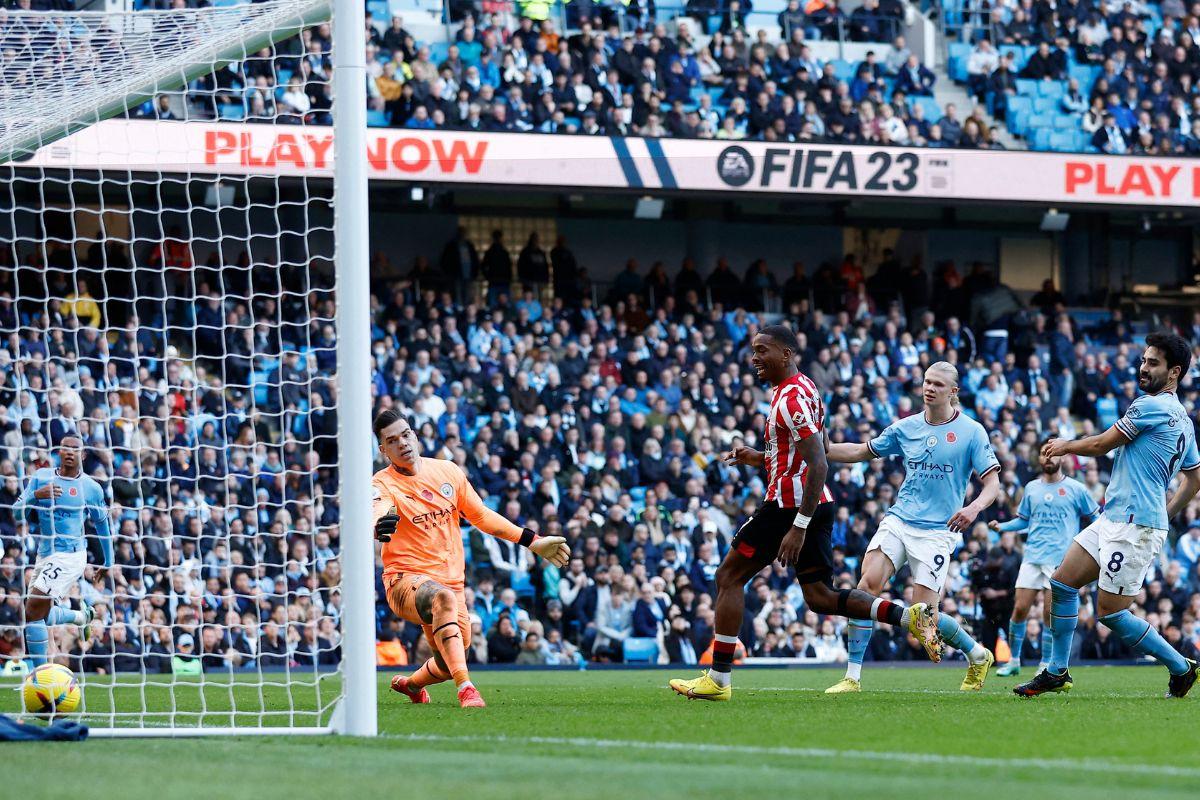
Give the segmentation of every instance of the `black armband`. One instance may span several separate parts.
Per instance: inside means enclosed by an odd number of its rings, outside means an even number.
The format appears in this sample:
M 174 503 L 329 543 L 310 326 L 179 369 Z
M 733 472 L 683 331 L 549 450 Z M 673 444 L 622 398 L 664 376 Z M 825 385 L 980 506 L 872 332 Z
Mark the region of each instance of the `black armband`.
M 523 528 L 518 544 L 523 547 L 528 548 L 534 543 L 538 537 L 534 531 L 528 528 Z

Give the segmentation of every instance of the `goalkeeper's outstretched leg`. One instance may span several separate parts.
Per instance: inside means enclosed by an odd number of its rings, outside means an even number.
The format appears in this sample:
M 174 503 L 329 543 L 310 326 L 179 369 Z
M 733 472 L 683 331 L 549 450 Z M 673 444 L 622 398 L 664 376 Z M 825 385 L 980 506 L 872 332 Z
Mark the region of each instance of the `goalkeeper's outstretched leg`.
M 458 697 L 462 707 L 484 707 L 485 703 L 470 679 L 466 661 L 466 648 L 470 643 L 471 629 L 464 596 L 428 577 L 408 574 L 401 576 L 388 591 L 389 605 L 398 617 L 422 625 L 423 631 L 434 652 L 434 657 L 430 659 L 410 677 L 395 676 L 391 688 L 408 696 L 415 703 L 426 703 L 429 699 L 425 686 L 453 679 L 458 689 Z

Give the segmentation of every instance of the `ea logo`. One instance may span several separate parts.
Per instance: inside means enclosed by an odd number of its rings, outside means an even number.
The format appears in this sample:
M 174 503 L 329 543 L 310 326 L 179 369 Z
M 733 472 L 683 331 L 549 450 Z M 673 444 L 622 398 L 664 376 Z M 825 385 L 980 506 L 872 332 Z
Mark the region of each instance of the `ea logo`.
M 739 146 L 729 146 L 719 154 L 717 167 L 720 178 L 728 185 L 735 187 L 743 186 L 751 180 L 754 170 L 753 159 L 748 150 Z
M 443 483 L 439 488 L 440 493 L 447 499 L 451 498 L 453 494 L 453 490 L 452 486 L 448 483 Z
M 938 441 L 937 437 L 931 435 L 926 439 L 925 443 L 927 447 L 933 447 L 937 445 Z

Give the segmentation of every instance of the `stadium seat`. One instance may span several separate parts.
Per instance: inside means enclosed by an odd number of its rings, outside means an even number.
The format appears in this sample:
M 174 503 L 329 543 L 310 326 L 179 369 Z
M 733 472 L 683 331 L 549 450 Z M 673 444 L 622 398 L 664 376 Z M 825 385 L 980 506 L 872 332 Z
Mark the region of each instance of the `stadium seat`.
M 1064 81 L 1039 81 L 1038 86 L 1039 94 L 1044 97 L 1059 99 L 1066 93 L 1066 86 Z
M 1016 69 L 1019 70 L 1024 66 L 1025 59 L 1023 46 L 1018 45 L 1002 44 L 997 48 L 1002 57 L 1007 54 L 1013 54 Z
M 635 638 L 631 637 L 624 640 L 623 645 L 623 655 L 625 663 L 656 663 L 658 652 L 657 640 L 653 638 Z
M 1072 114 L 1059 114 L 1054 117 L 1053 127 L 1057 130 L 1074 130 L 1078 128 L 1080 123 L 1080 118 Z
M 1070 132 L 1062 131 L 1054 131 L 1050 133 L 1049 142 L 1049 149 L 1058 152 L 1070 152 L 1072 148 L 1074 137 Z
M 370 127 L 389 127 L 389 119 L 386 112 L 377 110 L 367 110 L 367 125 Z
M 391 11 L 387 0 L 367 0 L 366 9 L 372 16 L 376 24 L 385 26 L 390 24 Z
M 1040 151 L 1048 151 L 1050 148 L 1052 131 L 1048 128 L 1044 127 L 1040 127 L 1033 130 L 1032 149 Z
M 933 97 L 923 96 L 919 96 L 912 99 L 923 107 L 925 112 L 925 118 L 928 120 L 938 120 L 942 115 L 942 111 L 937 100 Z
M 841 59 L 837 59 L 831 62 L 834 66 L 835 71 L 835 75 L 838 80 L 843 80 L 848 82 L 853 81 L 855 72 L 855 65 L 848 61 Z
M 1118 412 L 1116 398 L 1109 396 L 1097 398 L 1096 404 L 1096 408 L 1099 424 L 1104 431 L 1109 428 L 1118 420 Z
M 972 48 L 970 44 L 965 42 L 950 42 L 948 48 L 949 55 L 952 57 L 959 57 L 965 60 L 970 54 Z
M 1013 111 L 1010 105 L 1006 118 L 1006 123 L 1009 131 L 1015 135 L 1024 136 L 1028 129 L 1028 120 L 1032 113 L 1029 109 L 1024 109 Z
M 429 44 L 430 50 L 430 60 L 436 65 L 441 63 L 447 58 L 450 45 L 448 42 L 435 42 Z
M 246 115 L 246 111 L 244 106 L 239 104 L 218 105 L 218 118 L 222 120 L 235 121 L 239 121 L 244 119 Z
M 1037 88 L 1037 81 L 1026 79 L 1017 79 L 1016 84 L 1017 94 L 1032 97 L 1036 97 L 1038 93 Z
M 966 65 L 966 59 L 960 56 L 951 56 L 948 60 L 947 72 L 952 80 L 958 83 L 962 83 L 966 82 L 968 75 Z
M 1033 100 L 1033 109 L 1035 113 L 1042 114 L 1055 112 L 1059 106 L 1057 99 L 1048 97 L 1035 97 Z

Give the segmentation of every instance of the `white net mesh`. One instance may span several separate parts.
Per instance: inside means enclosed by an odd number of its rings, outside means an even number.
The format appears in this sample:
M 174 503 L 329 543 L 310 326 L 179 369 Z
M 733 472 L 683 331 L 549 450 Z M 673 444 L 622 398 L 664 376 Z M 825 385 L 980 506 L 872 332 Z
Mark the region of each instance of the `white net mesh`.
M 269 0 L 265 2 L 196 9 L 126 13 L 55 13 L 0 11 L 0 140 L 0 163 L 141 103 L 161 90 L 173 90 L 225 63 L 238 61 L 329 16 L 327 0 Z
M 95 726 L 121 728 L 233 727 L 309 729 L 328 725 L 341 691 L 341 591 L 331 182 L 312 178 L 34 168 L 18 164 L 0 168 L 0 293 L 0 681 L 14 686 L 37 659 L 28 634 L 40 624 L 25 611 L 34 586 L 60 597 L 50 615 L 45 658 L 69 666 L 83 679 L 83 717 Z M 81 14 L 6 15 L 1 25 L 31 27 L 19 51 L 4 51 L 5 67 L 23 78 L 0 89 L 0 124 L 8 147 L 34 134 L 37 145 L 111 113 L 109 97 L 133 98 L 132 120 L 104 133 L 176 148 L 186 127 L 235 107 L 259 110 L 264 122 L 310 127 L 330 120 L 331 42 L 325 25 L 289 38 L 291 21 L 308 14 L 315 3 L 269 2 L 245 6 L 99 17 Z M 66 487 L 82 485 L 56 469 L 62 443 L 82 440 L 82 472 L 103 488 L 102 512 L 111 519 L 113 566 L 106 577 L 94 569 L 104 561 L 102 526 L 84 526 L 87 567 L 72 575 L 72 510 L 55 499 L 33 500 L 29 514 L 18 509 L 18 498 L 36 477 Z M 96 611 L 88 637 L 73 623 L 85 603 Z M 19 712 L 19 694 L 2 692 L 0 712 Z M 100 137 L 95 146 L 126 152 L 129 143 Z M 182 91 L 156 95 L 174 74 Z M 286 96 L 289 75 L 307 103 Z M 224 65 L 228 53 L 240 48 L 253 54 Z

